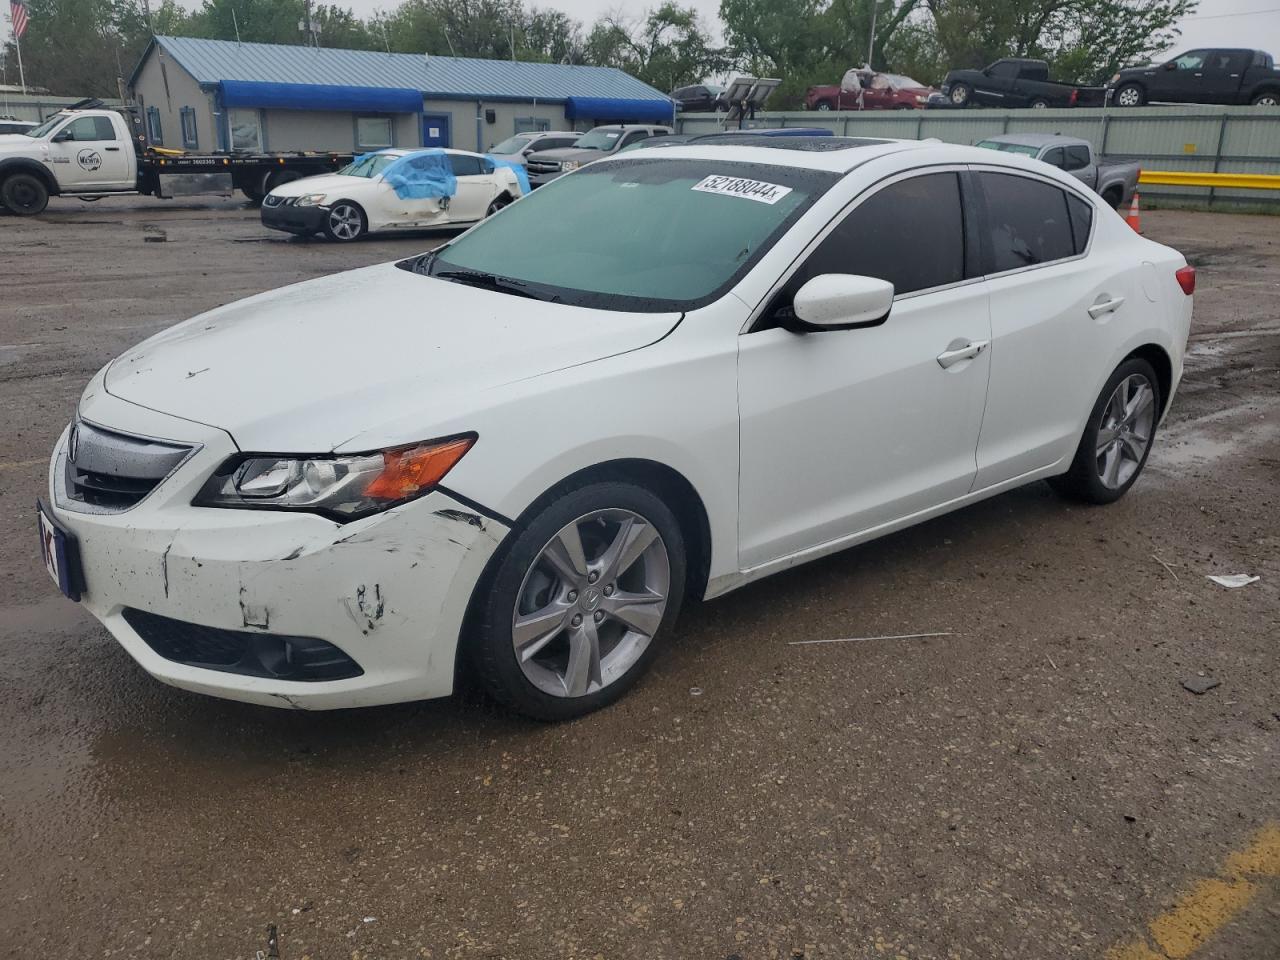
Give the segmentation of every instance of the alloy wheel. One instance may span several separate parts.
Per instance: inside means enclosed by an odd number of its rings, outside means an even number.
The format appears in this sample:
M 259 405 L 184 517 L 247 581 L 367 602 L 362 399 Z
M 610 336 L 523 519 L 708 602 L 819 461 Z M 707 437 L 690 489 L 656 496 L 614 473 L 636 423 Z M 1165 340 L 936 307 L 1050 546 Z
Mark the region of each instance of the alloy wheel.
M 1102 484 L 1109 489 L 1116 490 L 1125 486 L 1134 476 L 1141 466 L 1152 441 L 1155 419 L 1155 392 L 1149 380 L 1140 374 L 1132 374 L 1120 382 L 1103 410 L 1097 431 L 1095 466 Z
M 362 219 L 358 210 L 347 204 L 339 204 L 332 208 L 329 215 L 329 227 L 334 236 L 341 240 L 352 240 L 360 235 L 362 228 Z
M 1120 91 L 1117 97 L 1118 104 L 1122 106 L 1135 106 L 1139 105 L 1140 99 L 1139 93 L 1137 89 L 1133 87 L 1126 87 Z
M 580 697 L 598 691 L 623 676 L 643 655 L 664 617 L 670 594 L 670 562 L 666 547 L 656 527 L 640 515 L 625 509 L 596 510 L 565 525 L 540 551 L 523 578 L 512 617 L 512 640 L 517 661 L 526 679 L 544 693 L 558 697 Z
M 1280 104 L 1280 96 L 1273 94 L 1265 94 L 1254 100 L 1254 105 L 1259 106 L 1263 106 L 1274 107 Z

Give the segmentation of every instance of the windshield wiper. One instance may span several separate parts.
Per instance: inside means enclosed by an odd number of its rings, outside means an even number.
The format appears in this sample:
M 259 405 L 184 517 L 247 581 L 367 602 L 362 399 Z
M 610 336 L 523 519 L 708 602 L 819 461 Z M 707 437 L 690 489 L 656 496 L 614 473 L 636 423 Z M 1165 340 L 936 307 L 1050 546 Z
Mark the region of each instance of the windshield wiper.
M 487 272 L 468 270 L 444 270 L 437 272 L 429 272 L 428 275 L 460 283 L 541 301 L 553 301 L 558 298 L 545 296 L 527 289 L 527 284 L 521 281 L 503 277 Z

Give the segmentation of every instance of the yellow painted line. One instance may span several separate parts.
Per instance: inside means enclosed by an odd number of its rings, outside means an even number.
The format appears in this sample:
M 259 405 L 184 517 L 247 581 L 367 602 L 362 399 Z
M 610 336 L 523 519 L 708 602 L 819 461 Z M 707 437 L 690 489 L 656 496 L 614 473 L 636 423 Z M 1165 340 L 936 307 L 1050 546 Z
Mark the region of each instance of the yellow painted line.
M 1149 937 L 1135 938 L 1121 943 L 1107 952 L 1106 960 L 1183 960 L 1194 953 L 1243 910 L 1261 889 L 1250 877 L 1280 877 L 1280 824 L 1269 824 L 1258 833 L 1247 847 L 1230 855 L 1224 863 L 1219 877 L 1200 880 L 1169 910 L 1153 919 L 1148 926 Z
M 33 460 L 6 462 L 0 462 L 0 470 L 20 469 L 37 465 L 43 465 L 48 463 L 48 458 L 42 458 Z
M 1280 175 L 1262 174 L 1222 173 L 1175 171 L 1156 171 L 1143 169 L 1140 174 L 1139 183 L 1157 185 L 1246 189 L 1280 189 Z

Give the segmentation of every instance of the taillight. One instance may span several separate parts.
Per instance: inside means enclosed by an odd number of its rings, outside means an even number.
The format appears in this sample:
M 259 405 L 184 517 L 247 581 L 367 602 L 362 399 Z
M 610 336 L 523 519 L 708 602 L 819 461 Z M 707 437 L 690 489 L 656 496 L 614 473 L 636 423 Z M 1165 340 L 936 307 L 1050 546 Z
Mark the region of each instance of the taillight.
M 1193 294 L 1196 286 L 1196 271 L 1194 266 L 1188 265 L 1176 271 L 1175 276 L 1179 285 L 1184 293 L 1189 296 Z
M 1079 90 L 1074 88 L 1071 92 L 1069 100 L 1069 105 L 1074 107 L 1077 104 L 1079 95 Z

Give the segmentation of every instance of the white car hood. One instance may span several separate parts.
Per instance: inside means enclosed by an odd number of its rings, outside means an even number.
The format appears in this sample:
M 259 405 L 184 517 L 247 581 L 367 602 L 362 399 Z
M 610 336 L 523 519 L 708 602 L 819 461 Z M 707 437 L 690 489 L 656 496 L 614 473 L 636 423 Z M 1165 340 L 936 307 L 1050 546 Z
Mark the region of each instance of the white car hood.
M 105 388 L 113 396 L 151 409 L 227 430 L 243 451 L 323 453 L 336 448 L 362 449 L 355 439 L 391 423 L 419 422 L 423 428 L 466 419 L 485 390 L 643 347 L 662 338 L 679 322 L 681 314 L 603 312 L 522 298 L 427 277 L 384 264 L 290 286 L 212 310 L 158 334 L 115 360 L 106 372 Z M 427 435 L 402 437 L 400 442 L 427 439 Z
M 0 134 L 0 154 L 12 154 L 19 153 L 23 154 L 36 155 L 38 145 L 47 147 L 47 141 L 34 139 L 22 134 Z
M 354 177 L 330 173 L 307 177 L 280 185 L 270 192 L 275 195 L 285 197 L 296 197 L 314 193 L 341 194 L 346 195 L 356 190 L 362 190 L 377 182 L 370 178 Z

